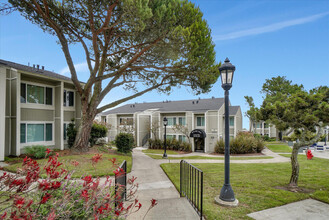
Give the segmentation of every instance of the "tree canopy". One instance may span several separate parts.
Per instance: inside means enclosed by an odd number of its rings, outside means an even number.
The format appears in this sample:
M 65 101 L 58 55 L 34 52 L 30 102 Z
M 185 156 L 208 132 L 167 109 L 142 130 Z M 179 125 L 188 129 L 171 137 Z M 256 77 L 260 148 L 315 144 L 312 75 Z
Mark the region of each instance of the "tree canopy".
M 252 97 L 245 96 L 245 97 L 251 109 L 247 112 L 252 120 L 263 120 L 275 125 L 278 130 L 283 131 L 288 129 L 294 132 L 293 135 L 298 141 L 294 143 L 291 158 L 292 172 L 290 182 L 290 186 L 296 187 L 298 183 L 299 173 L 299 165 L 297 156 L 299 148 L 306 147 L 315 143 L 321 138 L 323 127 L 329 124 L 329 88 L 326 86 L 321 86 L 308 91 L 304 90 L 303 85 L 292 84 L 292 81 L 287 80 L 285 77 L 278 76 L 271 79 L 267 79 L 262 88 L 261 92 L 265 95 L 260 108 L 255 107 Z
M 132 99 L 152 90 L 157 90 L 161 92 L 170 93 L 175 86 L 189 86 L 195 94 L 208 92 L 219 76 L 218 65 L 215 61 L 215 53 L 210 30 L 199 8 L 187 0 L 67 0 L 63 1 L 49 0 L 9 0 L 11 8 L 7 7 L 3 10 L 18 10 L 26 19 L 39 26 L 43 31 L 56 36 L 63 52 L 70 71 L 72 80 L 81 99 L 83 113 L 75 146 L 87 145 L 92 122 L 96 114 L 126 101 Z M 83 87 L 78 78 L 79 74 L 76 70 L 70 50 L 71 44 L 77 44 L 83 47 L 90 74 L 89 78 Z M 104 97 L 114 89 L 119 87 L 133 91 L 133 94 L 98 107 Z
M 217 80 L 219 73 L 215 59 L 214 45 L 211 38 L 211 33 L 206 21 L 202 18 L 203 14 L 194 4 L 187 1 L 175 0 L 101 0 L 95 1 L 83 0 L 50 1 L 38 0 L 8 0 L 26 19 L 36 24 L 46 32 L 57 36 L 61 45 L 76 87 L 81 96 L 90 94 L 94 85 L 94 91 L 91 96 L 95 102 L 100 103 L 107 93 L 116 87 L 123 86 L 127 89 L 135 90 L 137 85 L 142 84 L 146 89 L 135 93 L 134 97 L 152 89 L 157 89 L 162 92 L 170 92 L 173 86 L 184 85 L 190 86 L 197 93 L 209 91 L 211 85 Z M 69 44 L 81 44 L 85 51 L 86 59 L 90 72 L 90 76 L 84 88 L 80 85 L 70 52 Z M 129 99 L 121 99 L 98 109 L 98 113 Z M 109 78 L 107 85 L 102 89 L 100 82 Z

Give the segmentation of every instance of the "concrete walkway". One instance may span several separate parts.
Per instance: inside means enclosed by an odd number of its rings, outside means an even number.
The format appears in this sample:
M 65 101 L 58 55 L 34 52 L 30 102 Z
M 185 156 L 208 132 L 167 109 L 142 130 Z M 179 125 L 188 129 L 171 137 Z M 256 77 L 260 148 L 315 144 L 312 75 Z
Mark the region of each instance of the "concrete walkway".
M 310 199 L 305 200 L 296 202 L 285 205 L 278 207 L 272 208 L 257 212 L 249 214 L 247 215 L 250 217 L 257 220 L 275 220 L 279 219 L 286 220 L 310 220 L 308 219 L 317 220 L 325 220 L 329 219 L 329 204 L 324 203 L 316 200 Z
M 151 219 L 162 220 L 173 219 L 187 219 L 191 220 L 196 219 L 200 219 L 196 212 L 185 198 L 181 198 L 175 187 L 160 167 L 158 162 L 141 152 L 142 148 L 135 148 L 133 151 L 133 163 L 132 172 L 128 174 L 128 177 L 134 176 L 137 177 L 136 182 L 139 184 L 139 188 L 137 192 L 137 198 L 143 205 L 141 209 L 137 212 L 132 214 L 127 218 L 132 220 L 141 219 Z M 156 199 L 158 203 L 154 208 L 153 207 L 145 217 L 145 215 L 150 205 L 150 199 Z
M 285 157 L 281 156 L 278 154 L 273 152 L 268 149 L 265 149 L 261 152 L 265 155 L 261 155 L 263 156 L 270 156 L 274 158 L 270 159 L 262 159 L 242 160 L 230 160 L 230 163 L 239 163 L 237 164 L 246 163 L 262 163 L 260 164 L 267 163 L 277 163 L 290 162 L 290 158 Z M 184 160 L 190 163 L 225 163 L 225 160 L 219 160 L 213 159 L 215 160 L 209 159 L 186 159 Z M 178 163 L 182 160 L 180 159 L 160 159 L 156 160 L 157 164 L 168 163 Z M 211 155 L 214 157 L 222 157 L 224 156 Z M 231 158 L 234 157 L 246 157 L 244 156 L 231 156 Z M 176 155 L 170 155 L 170 157 L 174 156 L 178 156 Z M 188 156 L 193 156 L 190 154 L 188 154 Z M 260 156 L 254 156 L 255 158 Z

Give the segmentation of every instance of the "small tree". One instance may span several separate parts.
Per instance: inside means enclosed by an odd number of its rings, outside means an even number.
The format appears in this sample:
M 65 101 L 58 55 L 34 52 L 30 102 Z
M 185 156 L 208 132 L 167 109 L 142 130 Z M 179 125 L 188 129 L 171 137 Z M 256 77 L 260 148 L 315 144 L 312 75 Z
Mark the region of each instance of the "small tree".
M 245 98 L 248 105 L 249 105 L 249 109 L 246 113 L 245 111 L 245 116 L 248 117 L 251 122 L 257 122 L 259 121 L 257 115 L 259 111 L 260 110 L 256 107 L 255 106 L 254 102 L 252 97 L 248 96 L 244 96 L 244 98 Z M 256 128 L 257 127 L 253 126 L 253 132 L 256 133 Z M 250 131 L 251 133 L 251 130 Z
M 291 158 L 292 172 L 289 185 L 292 187 L 297 187 L 298 185 L 299 172 L 298 153 L 299 148 L 311 145 L 319 141 L 323 130 L 323 127 L 329 124 L 329 87 L 321 87 L 317 89 L 314 89 L 308 92 L 304 91 L 300 91 L 287 98 L 285 102 L 268 103 L 264 106 L 261 107 L 260 111 L 264 113 L 263 117 L 272 118 L 279 114 L 280 116 L 280 123 L 285 124 L 294 130 L 294 134 L 299 141 L 294 143 Z
M 158 137 L 160 125 L 159 126 L 159 121 L 152 121 L 152 122 L 149 127 L 149 131 L 152 135 L 153 139 L 157 139 L 160 137 Z
M 174 132 L 183 134 L 187 139 L 190 144 L 190 130 L 188 129 L 188 125 L 186 125 L 188 124 L 184 125 L 177 124 L 175 125 L 171 128 L 175 131 Z

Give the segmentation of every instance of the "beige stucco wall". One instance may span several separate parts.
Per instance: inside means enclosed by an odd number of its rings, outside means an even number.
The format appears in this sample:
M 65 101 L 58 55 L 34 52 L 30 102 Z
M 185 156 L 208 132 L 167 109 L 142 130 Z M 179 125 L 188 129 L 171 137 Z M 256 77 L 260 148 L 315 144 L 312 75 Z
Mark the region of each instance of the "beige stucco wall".
M 241 131 L 242 131 L 243 127 L 243 123 L 242 125 L 243 122 L 241 108 L 240 108 L 235 116 L 235 137 L 237 133 Z
M 37 109 L 23 108 L 21 110 L 21 121 L 53 121 L 54 119 L 54 110 Z
M 63 132 L 64 111 L 63 110 L 63 94 L 64 82 L 35 74 L 25 72 L 6 67 L 0 67 L 2 80 L 3 76 L 6 79 L 0 82 L 5 85 L 0 87 L 6 91 L 2 92 L 4 99 L 0 98 L 0 103 L 4 100 L 5 112 L 5 116 L 4 123 L 1 123 L 5 129 L 5 138 L 1 139 L 5 142 L 5 155 L 19 155 L 22 147 L 28 145 L 34 145 L 34 143 L 24 144 L 20 144 L 20 126 L 21 122 L 53 122 L 53 141 L 47 143 L 49 147 L 54 147 L 64 149 Z M 20 103 L 20 88 L 21 82 L 35 84 L 43 86 L 49 86 L 53 88 L 53 106 Z M 81 106 L 79 103 L 79 97 L 75 97 L 75 107 L 69 113 L 65 113 L 65 120 L 69 117 L 69 121 L 77 116 L 81 117 Z M 67 88 L 74 88 L 74 86 L 67 83 L 65 83 Z M 0 161 L 1 159 L 1 145 L 0 147 Z
M 206 141 L 205 151 L 208 152 L 214 152 L 214 148 L 216 143 L 218 139 L 218 111 L 209 111 L 205 114 L 206 116 L 206 138 L 205 143 Z
M 116 135 L 117 135 L 117 125 L 118 127 L 117 120 L 117 115 L 115 114 L 110 114 L 106 116 L 107 120 L 108 125 L 109 123 L 110 128 L 108 132 L 108 139 L 109 141 L 113 141 L 114 140 Z
M 0 66 L 0 161 L 4 161 L 5 153 L 5 149 L 6 143 L 5 139 L 6 135 L 6 107 L 5 109 L 6 103 L 6 70 Z
M 75 111 L 64 111 L 64 121 L 71 121 L 71 119 L 75 119 Z
M 148 142 L 148 140 L 150 137 L 150 129 L 151 115 L 146 115 L 142 113 L 137 115 L 138 119 L 138 123 L 139 122 L 137 126 L 138 126 L 137 132 L 138 138 L 137 137 L 138 143 L 137 141 L 137 146 L 147 146 Z
M 61 83 L 58 83 L 54 90 L 55 97 L 56 97 L 54 101 L 55 107 L 54 113 L 55 117 L 54 119 L 54 123 L 55 129 L 54 127 L 55 135 L 54 139 L 55 141 L 55 146 L 56 146 L 61 149 L 64 149 L 65 147 L 63 138 L 64 134 L 64 129 L 63 125 L 64 121 L 63 116 L 64 115 L 63 108 L 63 82 L 59 82 Z

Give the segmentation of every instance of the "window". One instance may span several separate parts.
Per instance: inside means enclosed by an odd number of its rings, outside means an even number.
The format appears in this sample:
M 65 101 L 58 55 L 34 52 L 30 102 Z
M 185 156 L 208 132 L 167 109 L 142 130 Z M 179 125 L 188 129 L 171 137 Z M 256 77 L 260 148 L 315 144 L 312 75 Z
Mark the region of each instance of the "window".
M 53 134 L 52 129 L 52 124 L 46 124 L 46 131 L 45 129 L 46 137 L 46 141 L 52 141 L 52 132 Z
M 203 126 L 205 126 L 205 117 L 197 117 L 197 125 L 198 127 Z
M 166 135 L 166 139 L 170 140 L 175 139 L 176 139 L 176 135 Z
M 21 103 L 26 103 L 26 84 L 25 83 L 21 83 L 21 93 L 20 100 L 21 98 Z
M 168 122 L 168 126 L 172 126 L 176 125 L 176 117 L 167 117 Z
M 52 105 L 53 101 L 52 99 L 53 93 L 53 89 L 49 87 L 45 87 L 27 84 L 25 83 L 21 83 L 21 93 L 20 97 L 21 103 L 25 103 L 40 104 Z
M 178 135 L 178 140 L 181 142 L 186 142 L 186 136 L 184 135 Z
M 186 125 L 186 118 L 184 117 L 179 117 L 179 125 Z
M 27 142 L 35 142 L 44 141 L 44 124 L 27 124 Z
M 73 107 L 74 105 L 74 93 L 75 92 L 71 91 L 64 90 L 63 98 L 64 102 L 64 104 L 62 105 L 69 107 Z
M 63 139 L 66 140 L 67 138 L 67 123 L 64 123 L 63 126 Z
M 133 124 L 133 118 L 132 118 L 124 117 L 126 118 L 122 118 L 118 119 L 120 120 L 120 125 L 128 125 L 132 126 Z
M 262 128 L 262 123 L 257 123 L 256 126 L 257 124 L 257 128 Z
M 46 87 L 46 105 L 52 105 L 52 95 L 53 97 L 52 92 L 52 88 Z
M 229 120 L 229 124 L 230 126 L 234 126 L 234 117 L 230 117 Z
M 21 124 L 20 129 L 20 143 L 26 143 L 26 124 Z
M 43 124 L 44 123 L 36 124 L 29 124 L 21 123 L 20 128 L 20 142 L 22 143 L 39 142 L 48 141 L 52 141 L 53 139 L 53 126 L 51 123 L 47 123 Z

